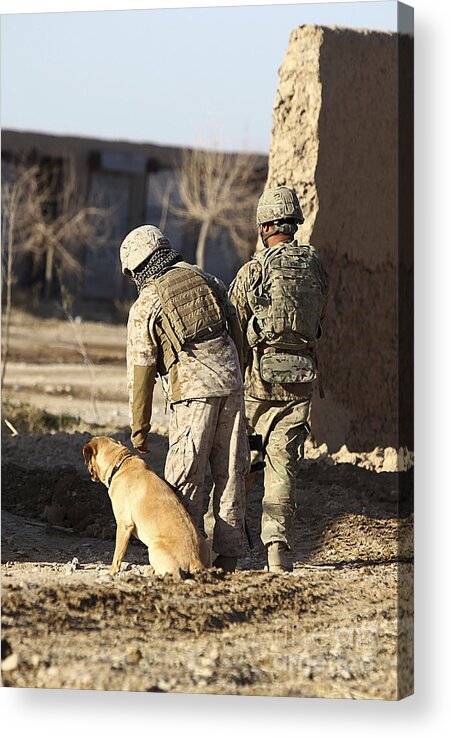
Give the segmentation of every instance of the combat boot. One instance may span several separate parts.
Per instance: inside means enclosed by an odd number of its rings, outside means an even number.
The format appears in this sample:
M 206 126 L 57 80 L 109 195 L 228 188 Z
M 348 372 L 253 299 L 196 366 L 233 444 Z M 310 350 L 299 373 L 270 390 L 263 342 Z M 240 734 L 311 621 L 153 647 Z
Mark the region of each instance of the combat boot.
M 234 556 L 218 555 L 213 563 L 213 567 L 222 569 L 224 572 L 229 573 L 234 572 L 236 569 L 238 557 Z
M 267 548 L 268 562 L 268 571 L 274 573 L 293 572 L 293 567 L 290 555 L 290 548 L 283 542 L 280 541 L 269 544 Z

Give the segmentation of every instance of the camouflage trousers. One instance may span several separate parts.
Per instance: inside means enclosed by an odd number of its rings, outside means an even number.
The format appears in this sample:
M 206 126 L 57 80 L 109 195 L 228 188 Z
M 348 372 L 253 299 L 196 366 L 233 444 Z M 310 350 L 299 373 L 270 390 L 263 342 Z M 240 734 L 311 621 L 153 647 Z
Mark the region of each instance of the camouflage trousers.
M 262 436 L 264 457 L 266 464 L 264 472 L 264 493 L 262 505 L 262 523 L 261 538 L 264 545 L 278 541 L 286 542 L 292 549 L 296 506 L 296 487 L 297 475 L 304 452 L 304 443 L 309 431 L 308 425 L 311 403 L 310 398 L 300 401 L 289 401 L 261 400 L 246 398 L 246 416 L 251 427 Z
M 244 418 L 244 407 L 243 394 L 241 390 L 226 396 L 187 400 L 172 404 L 169 429 L 169 448 L 165 470 L 165 478 L 181 492 L 186 507 L 200 531 L 204 532 L 203 519 L 208 507 L 209 497 L 205 487 L 205 477 L 209 461 L 213 480 L 213 511 L 214 519 L 213 548 L 216 553 L 229 556 L 240 556 L 243 552 L 246 496 L 245 489 L 245 477 L 249 469 L 250 460 L 246 428 Z

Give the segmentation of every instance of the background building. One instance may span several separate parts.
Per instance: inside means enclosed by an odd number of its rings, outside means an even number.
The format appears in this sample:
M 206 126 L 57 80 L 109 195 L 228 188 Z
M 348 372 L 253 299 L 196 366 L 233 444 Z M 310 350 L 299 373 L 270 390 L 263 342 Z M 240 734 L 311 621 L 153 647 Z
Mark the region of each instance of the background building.
M 103 244 L 74 243 L 70 246 L 83 268 L 82 279 L 69 277 L 70 288 L 78 301 L 108 304 L 132 299 L 136 293 L 134 286 L 121 275 L 119 257 L 119 246 L 125 234 L 135 227 L 149 222 L 163 228 L 174 246 L 190 262 L 195 262 L 198 227 L 186 218 L 173 213 L 172 208 L 180 205 L 177 181 L 185 149 L 142 143 L 120 142 L 86 138 L 50 135 L 28 132 L 5 130 L 2 134 L 2 175 L 7 177 L 15 162 L 25 161 L 29 164 L 38 164 L 41 170 L 51 172 L 62 171 L 65 164 L 70 163 L 75 173 L 78 194 L 86 206 L 99 204 L 108 210 L 108 238 Z M 234 249 L 225 230 L 218 228 L 211 231 L 206 252 L 205 268 L 220 277 L 227 284 L 232 280 L 242 261 Z M 29 255 L 21 255 L 15 270 L 20 288 L 42 284 L 44 264 L 32 269 Z M 252 158 L 258 188 L 263 189 L 267 171 L 267 157 L 255 154 Z M 49 296 L 56 293 L 58 287 L 54 283 Z

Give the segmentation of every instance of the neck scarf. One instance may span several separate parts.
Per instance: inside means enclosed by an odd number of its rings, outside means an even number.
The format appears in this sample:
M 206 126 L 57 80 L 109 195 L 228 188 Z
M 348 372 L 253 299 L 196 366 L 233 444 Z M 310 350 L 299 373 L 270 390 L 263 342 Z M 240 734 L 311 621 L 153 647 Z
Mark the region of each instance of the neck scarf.
M 138 294 L 149 280 L 157 278 L 175 264 L 183 260 L 182 255 L 170 247 L 164 247 L 156 250 L 149 258 L 147 262 L 140 272 L 134 274 L 134 279 L 137 285 L 138 290 Z

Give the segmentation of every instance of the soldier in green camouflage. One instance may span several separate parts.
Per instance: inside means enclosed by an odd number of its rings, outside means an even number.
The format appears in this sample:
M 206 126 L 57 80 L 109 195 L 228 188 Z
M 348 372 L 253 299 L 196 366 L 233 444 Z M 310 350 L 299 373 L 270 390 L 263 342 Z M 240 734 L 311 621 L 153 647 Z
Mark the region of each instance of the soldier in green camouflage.
M 164 386 L 170 406 L 169 447 L 165 470 L 165 478 L 180 491 L 187 509 L 201 532 L 208 499 L 205 490 L 205 474 L 209 461 L 214 482 L 213 501 L 214 525 L 213 548 L 219 555 L 214 565 L 233 572 L 242 551 L 245 511 L 245 476 L 249 469 L 249 450 L 244 415 L 242 371 L 242 336 L 235 309 L 229 300 L 225 286 L 218 279 L 183 261 L 181 254 L 173 250 L 168 240 L 157 227 L 146 225 L 135 229 L 126 236 L 120 248 L 122 271 L 136 283 L 139 295 L 130 310 L 127 329 L 127 368 L 132 444 L 141 453 L 147 453 L 147 439 L 150 428 L 153 391 L 157 375 L 165 379 Z
M 230 298 L 236 308 L 243 335 L 243 350 L 245 374 L 245 405 L 248 424 L 258 434 L 262 436 L 265 465 L 261 539 L 267 550 L 269 570 L 275 572 L 292 571 L 291 557 L 296 499 L 296 478 L 303 455 L 305 440 L 310 431 L 309 423 L 313 388 L 317 377 L 316 345 L 321 333 L 321 322 L 324 316 L 328 289 L 326 273 L 313 247 L 299 244 L 293 237 L 303 217 L 296 193 L 287 187 L 265 189 L 258 203 L 256 223 L 262 243 L 251 260 L 241 268 L 230 288 Z

